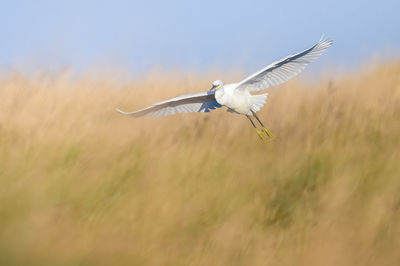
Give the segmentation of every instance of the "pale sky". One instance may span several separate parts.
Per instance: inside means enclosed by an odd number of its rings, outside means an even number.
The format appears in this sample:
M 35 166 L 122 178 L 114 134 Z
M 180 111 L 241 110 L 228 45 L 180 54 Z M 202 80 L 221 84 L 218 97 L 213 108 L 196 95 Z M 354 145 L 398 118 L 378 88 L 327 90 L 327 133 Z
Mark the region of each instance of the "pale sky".
M 135 73 L 142 73 L 155 68 L 205 71 L 210 68 L 229 69 L 239 68 L 251 72 L 269 64 L 273 61 L 307 48 L 319 40 L 322 34 L 334 40 L 334 44 L 318 62 L 317 67 L 324 66 L 353 67 L 369 61 L 373 56 L 388 58 L 399 56 L 400 46 L 400 0 L 364 1 L 357 0 L 301 1 L 213 1 L 209 0 L 197 1 L 125 1 L 121 0 L 109 1 L 92 0 L 86 1 L 1 1 L 0 7 L 0 69 L 19 67 L 30 69 L 43 67 L 48 69 L 68 66 L 79 71 L 94 67 L 115 67 L 124 68 Z

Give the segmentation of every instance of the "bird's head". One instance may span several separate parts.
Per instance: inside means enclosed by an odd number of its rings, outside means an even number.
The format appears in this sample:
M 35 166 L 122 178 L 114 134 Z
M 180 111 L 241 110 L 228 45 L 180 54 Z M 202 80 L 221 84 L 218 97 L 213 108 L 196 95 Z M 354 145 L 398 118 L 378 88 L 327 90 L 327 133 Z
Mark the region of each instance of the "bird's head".
M 223 87 L 224 84 L 223 83 L 221 80 L 215 80 L 212 84 L 212 86 L 210 90 L 210 91 L 214 91 L 218 90 L 218 89 Z

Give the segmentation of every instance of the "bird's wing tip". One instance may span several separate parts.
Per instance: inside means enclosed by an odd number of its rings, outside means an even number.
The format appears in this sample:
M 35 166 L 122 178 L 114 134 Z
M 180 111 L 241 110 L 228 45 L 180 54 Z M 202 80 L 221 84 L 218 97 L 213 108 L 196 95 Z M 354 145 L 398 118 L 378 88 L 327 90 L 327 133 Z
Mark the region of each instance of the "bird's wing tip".
M 123 114 L 131 114 L 131 112 L 127 112 L 123 111 L 120 109 L 117 108 L 115 109 L 118 113 Z
M 324 33 L 320 38 L 321 39 L 317 42 L 319 43 L 323 43 L 330 46 L 331 45 L 333 44 L 333 40 L 331 38 L 325 37 Z

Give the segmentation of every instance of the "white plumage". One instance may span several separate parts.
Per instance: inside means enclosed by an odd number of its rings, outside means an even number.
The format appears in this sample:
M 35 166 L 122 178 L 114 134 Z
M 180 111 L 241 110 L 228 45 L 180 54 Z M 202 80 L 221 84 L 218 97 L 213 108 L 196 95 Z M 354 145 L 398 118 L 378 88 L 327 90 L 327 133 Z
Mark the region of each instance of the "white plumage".
M 118 109 L 116 110 L 123 114 L 127 114 L 136 117 L 160 116 L 164 116 L 171 115 L 177 113 L 200 112 L 208 112 L 213 109 L 221 107 L 221 105 L 217 103 L 214 96 L 215 92 L 213 91 L 205 91 L 207 92 L 202 92 L 191 94 L 182 95 L 165 101 L 156 103 L 149 107 L 140 110 L 135 112 L 125 112 Z
M 218 80 L 214 81 L 212 87 L 209 91 L 179 96 L 162 102 L 156 103 L 149 107 L 135 112 L 125 112 L 117 109 L 118 112 L 131 115 L 135 117 L 148 116 L 164 116 L 178 113 L 199 112 L 206 112 L 223 106 L 227 107 L 229 111 L 245 115 L 249 118 L 255 128 L 257 128 L 251 119 L 251 116 L 255 116 L 262 126 L 261 122 L 258 118 L 255 113 L 263 107 L 269 94 L 251 95 L 251 92 L 257 92 L 283 83 L 300 73 L 307 65 L 315 60 L 324 53 L 324 51 L 332 45 L 331 40 L 321 38 L 319 42 L 310 48 L 296 54 L 291 55 L 281 60 L 275 62 L 237 83 L 228 84 L 224 85 L 222 81 Z M 266 132 L 268 131 L 263 127 Z
M 239 83 L 238 84 L 238 89 L 242 90 L 246 90 L 254 92 L 266 89 L 283 83 L 287 81 L 301 72 L 307 65 L 315 60 L 322 55 L 324 51 L 332 45 L 332 40 L 327 40 L 321 39 L 319 42 L 310 48 L 296 54 L 287 57 L 279 61 L 277 61 L 250 76 Z

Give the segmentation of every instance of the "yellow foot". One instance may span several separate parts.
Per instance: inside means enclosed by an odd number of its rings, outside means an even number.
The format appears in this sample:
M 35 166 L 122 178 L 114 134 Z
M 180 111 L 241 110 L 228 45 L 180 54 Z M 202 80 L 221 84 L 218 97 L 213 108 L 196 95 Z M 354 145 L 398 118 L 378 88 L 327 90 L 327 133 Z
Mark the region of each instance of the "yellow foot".
M 275 138 L 275 137 L 269 130 L 264 127 L 263 130 L 267 136 L 267 137 L 271 138 Z
M 266 138 L 262 131 L 260 129 L 256 129 L 256 131 L 261 140 L 264 142 L 266 141 Z

